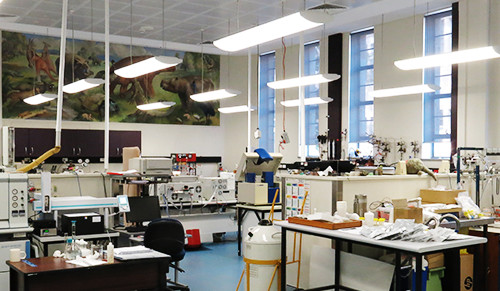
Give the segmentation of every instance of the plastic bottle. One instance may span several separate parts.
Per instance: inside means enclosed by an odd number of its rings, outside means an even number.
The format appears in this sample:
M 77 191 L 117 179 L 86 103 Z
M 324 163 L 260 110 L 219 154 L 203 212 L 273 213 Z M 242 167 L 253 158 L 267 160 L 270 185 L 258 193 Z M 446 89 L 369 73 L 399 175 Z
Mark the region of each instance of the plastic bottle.
M 110 241 L 109 244 L 107 246 L 107 262 L 110 263 L 114 263 L 114 246 Z

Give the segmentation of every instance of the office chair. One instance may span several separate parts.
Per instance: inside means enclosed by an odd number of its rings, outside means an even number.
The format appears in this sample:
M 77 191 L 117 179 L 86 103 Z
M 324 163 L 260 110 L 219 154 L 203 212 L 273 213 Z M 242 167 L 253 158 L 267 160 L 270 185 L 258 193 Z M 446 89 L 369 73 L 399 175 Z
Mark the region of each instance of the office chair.
M 189 287 L 182 284 L 178 283 L 178 272 L 185 272 L 179 266 L 179 262 L 184 258 L 185 254 L 184 245 L 185 247 L 185 234 L 183 226 L 179 221 L 174 219 L 165 218 L 155 220 L 149 223 L 144 235 L 144 246 L 150 248 L 159 252 L 167 254 L 171 256 L 171 260 L 174 264 L 169 265 L 175 270 L 174 277 L 174 282 L 167 278 L 167 290 L 178 290 L 189 291 Z

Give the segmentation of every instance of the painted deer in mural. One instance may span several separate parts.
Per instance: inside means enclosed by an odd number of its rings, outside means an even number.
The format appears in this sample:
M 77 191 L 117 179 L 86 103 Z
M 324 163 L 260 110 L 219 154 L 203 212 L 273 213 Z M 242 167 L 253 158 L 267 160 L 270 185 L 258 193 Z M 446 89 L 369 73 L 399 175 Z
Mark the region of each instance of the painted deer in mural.
M 52 74 L 51 71 L 55 72 L 55 68 L 51 60 L 50 61 L 50 56 L 48 50 L 48 44 L 44 51 L 42 57 L 38 55 L 35 50 L 34 43 L 33 39 L 29 39 L 27 44 L 26 55 L 28 62 L 28 66 L 31 68 L 35 67 L 36 75 L 38 81 L 41 81 L 40 72 L 43 71 L 51 80 L 55 82 L 57 81 Z

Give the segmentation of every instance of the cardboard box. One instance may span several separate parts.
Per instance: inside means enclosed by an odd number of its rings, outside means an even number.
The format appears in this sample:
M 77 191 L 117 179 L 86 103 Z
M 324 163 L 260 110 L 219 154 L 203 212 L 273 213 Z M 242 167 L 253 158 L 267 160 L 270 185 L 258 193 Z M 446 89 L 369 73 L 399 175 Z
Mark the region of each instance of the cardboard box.
M 395 208 L 394 211 L 394 222 L 398 219 L 414 219 L 416 224 L 417 223 L 422 223 L 423 221 L 423 209 L 421 208 L 412 208 L 407 207 L 403 208 Z
M 444 267 L 444 253 L 433 253 L 435 254 L 430 254 L 425 256 L 426 261 L 427 259 L 429 269 L 433 269 L 437 268 Z
M 470 291 L 474 289 L 473 273 L 474 261 L 474 256 L 471 254 L 461 254 L 460 257 L 460 286 L 461 286 L 460 290 L 463 291 Z
M 420 197 L 422 198 L 423 204 L 432 203 L 457 204 L 456 203 L 455 197 L 457 197 L 459 192 L 464 192 L 467 190 L 439 190 L 425 189 L 421 189 L 420 192 Z

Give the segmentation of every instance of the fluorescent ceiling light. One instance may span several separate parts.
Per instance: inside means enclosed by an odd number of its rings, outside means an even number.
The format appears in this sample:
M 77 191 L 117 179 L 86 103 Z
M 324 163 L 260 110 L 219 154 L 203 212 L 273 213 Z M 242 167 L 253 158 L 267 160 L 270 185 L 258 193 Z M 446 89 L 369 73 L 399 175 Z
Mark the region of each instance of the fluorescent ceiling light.
M 328 97 L 313 97 L 309 98 L 305 98 L 304 100 L 304 104 L 305 106 L 310 105 L 324 104 L 334 100 L 333 99 Z M 300 99 L 296 99 L 292 100 L 282 101 L 280 102 L 283 106 L 288 107 L 298 107 L 300 103 Z
M 198 102 L 203 102 L 215 100 L 228 98 L 236 96 L 240 94 L 241 94 L 241 92 L 237 90 L 229 89 L 222 89 L 218 90 L 201 93 L 190 95 L 190 98 Z
M 500 57 L 499 48 L 491 46 L 457 51 L 449 53 L 414 58 L 396 61 L 393 63 L 400 69 L 404 70 L 425 69 L 423 68 L 438 67 L 448 65 L 491 59 Z
M 183 61 L 180 59 L 175 57 L 163 56 L 155 56 L 139 62 L 121 68 L 114 71 L 115 74 L 121 77 L 126 78 L 133 78 L 160 70 L 175 66 L 181 63 Z
M 170 107 L 176 104 L 175 102 L 168 101 L 161 101 L 163 102 L 158 102 L 146 104 L 138 105 L 137 106 L 138 109 L 146 111 L 149 110 L 161 109 Z
M 24 102 L 31 105 L 36 105 L 53 100 L 57 98 L 57 95 L 53 94 L 47 94 L 43 93 L 45 94 L 38 94 L 34 96 L 23 99 Z
M 389 97 L 407 95 L 415 94 L 430 93 L 435 91 L 440 90 L 440 86 L 432 84 L 423 84 L 421 85 L 409 86 L 393 88 L 387 89 L 375 90 L 370 93 L 371 97 L 378 98 Z
M 85 78 L 87 79 L 80 80 L 63 86 L 63 92 L 70 94 L 72 94 L 90 89 L 98 86 L 104 83 L 105 81 L 106 80 L 95 78 Z
M 277 89 L 294 88 L 292 87 L 306 86 L 316 84 L 329 82 L 337 80 L 341 77 L 337 74 L 317 74 L 319 75 L 314 75 L 283 80 L 266 83 L 270 88 Z
M 319 9 L 317 10 L 309 10 L 295 13 L 269 22 L 222 38 L 213 42 L 214 45 L 220 49 L 225 51 L 234 52 L 254 46 L 283 37 L 320 26 L 329 21 L 332 20 L 332 15 L 327 10 Z
M 240 106 L 227 107 L 219 108 L 218 110 L 219 112 L 228 114 L 231 113 L 248 112 L 249 110 L 249 109 L 247 105 L 242 105 Z M 255 109 L 256 108 L 252 107 L 251 106 L 250 111 L 254 111 Z

